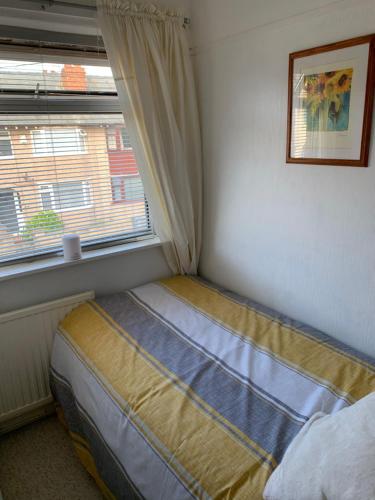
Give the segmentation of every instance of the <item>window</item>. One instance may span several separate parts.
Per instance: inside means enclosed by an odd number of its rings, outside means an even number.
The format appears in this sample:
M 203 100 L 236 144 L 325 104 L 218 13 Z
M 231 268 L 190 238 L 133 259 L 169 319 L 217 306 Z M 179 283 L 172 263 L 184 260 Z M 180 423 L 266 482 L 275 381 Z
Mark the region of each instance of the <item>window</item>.
M 40 49 L 23 53 L 8 46 L 5 53 L 0 52 L 0 263 L 60 252 L 63 233 L 79 233 L 83 246 L 118 244 L 132 238 L 151 233 L 149 213 L 137 165 L 126 130 L 123 116 L 120 111 L 114 81 L 106 59 L 101 55 L 75 51 L 66 52 Z
M 0 242 L 5 232 L 10 233 L 17 234 L 22 226 L 22 219 L 19 202 L 19 197 L 17 193 L 11 189 L 0 189 Z
M 82 154 L 86 152 L 85 141 L 87 133 L 84 129 L 64 128 L 57 128 L 51 127 L 47 129 L 34 130 L 32 131 L 33 141 L 33 151 L 35 155 L 44 155 L 51 156 Z
M 0 129 L 0 160 L 7 158 L 12 157 L 12 150 L 11 139 L 8 131 L 1 131 Z
M 128 201 L 138 201 L 144 199 L 144 192 L 142 182 L 140 176 L 112 176 L 111 180 L 112 186 L 112 195 L 113 201 L 117 202 Z
M 91 206 L 91 201 L 89 183 L 85 181 L 72 181 L 68 182 L 64 182 L 52 184 L 45 184 L 40 186 L 42 206 L 42 210 L 47 210 L 66 211 L 86 208 Z
M 108 149 L 112 151 L 114 150 L 118 151 L 125 150 L 132 150 L 130 139 L 125 127 L 120 127 L 116 128 L 111 128 L 107 129 L 107 141 Z
M 107 145 L 109 150 L 116 150 L 118 149 L 117 140 L 117 134 L 115 129 L 110 129 L 108 130 L 107 131 Z
M 120 131 L 121 143 L 122 149 L 132 149 L 131 143 L 130 142 L 130 138 L 125 128 L 122 128 Z

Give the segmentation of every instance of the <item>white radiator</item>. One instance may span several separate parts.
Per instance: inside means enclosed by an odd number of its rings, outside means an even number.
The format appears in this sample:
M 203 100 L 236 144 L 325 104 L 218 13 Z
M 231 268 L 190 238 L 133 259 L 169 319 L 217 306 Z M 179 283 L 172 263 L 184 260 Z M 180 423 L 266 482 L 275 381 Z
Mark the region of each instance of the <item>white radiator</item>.
M 91 291 L 69 297 L 0 315 L 0 434 L 25 424 L 52 410 L 52 398 L 49 387 L 49 371 L 50 357 L 54 333 L 59 322 L 75 307 L 79 304 L 94 297 L 94 292 Z

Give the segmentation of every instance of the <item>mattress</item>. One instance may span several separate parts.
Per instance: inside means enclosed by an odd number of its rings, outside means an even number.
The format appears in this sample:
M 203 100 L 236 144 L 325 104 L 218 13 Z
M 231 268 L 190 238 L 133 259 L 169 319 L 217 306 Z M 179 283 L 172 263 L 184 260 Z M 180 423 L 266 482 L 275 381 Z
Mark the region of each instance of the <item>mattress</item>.
M 60 403 L 71 435 L 81 460 L 96 480 L 107 498 L 127 499 L 138 498 L 172 500 L 196 498 L 260 499 L 267 479 L 281 460 L 288 446 L 304 424 L 316 412 L 334 413 L 375 390 L 375 361 L 324 334 L 251 301 L 198 278 L 178 276 L 85 303 L 71 312 L 60 325 L 54 341 L 51 369 L 51 386 L 56 399 Z

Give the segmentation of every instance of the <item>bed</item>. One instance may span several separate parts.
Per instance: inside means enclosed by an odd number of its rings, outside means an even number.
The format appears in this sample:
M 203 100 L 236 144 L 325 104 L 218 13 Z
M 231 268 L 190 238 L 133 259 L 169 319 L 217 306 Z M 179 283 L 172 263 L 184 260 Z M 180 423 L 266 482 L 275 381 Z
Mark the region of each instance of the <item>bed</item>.
M 55 337 L 51 365 L 51 385 L 53 393 L 61 408 L 79 457 L 100 486 L 106 498 L 128 499 L 139 498 L 169 500 L 200 498 L 260 499 L 267 480 L 283 456 L 288 446 L 304 424 L 315 412 L 333 413 L 353 403 L 375 390 L 375 364 L 374 360 L 311 328 L 199 278 L 178 276 L 85 303 L 73 310 L 60 325 Z

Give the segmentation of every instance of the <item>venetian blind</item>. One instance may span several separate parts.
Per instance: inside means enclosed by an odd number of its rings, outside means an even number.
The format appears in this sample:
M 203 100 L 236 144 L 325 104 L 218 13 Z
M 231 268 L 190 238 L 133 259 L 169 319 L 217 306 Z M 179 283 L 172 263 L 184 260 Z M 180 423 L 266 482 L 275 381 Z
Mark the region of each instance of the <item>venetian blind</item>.
M 84 246 L 115 243 L 150 233 L 150 220 L 142 183 L 124 120 L 119 110 L 115 86 L 111 71 L 103 55 L 46 49 L 24 51 L 0 48 L 0 263 L 61 251 L 61 238 L 64 233 L 78 233 Z

